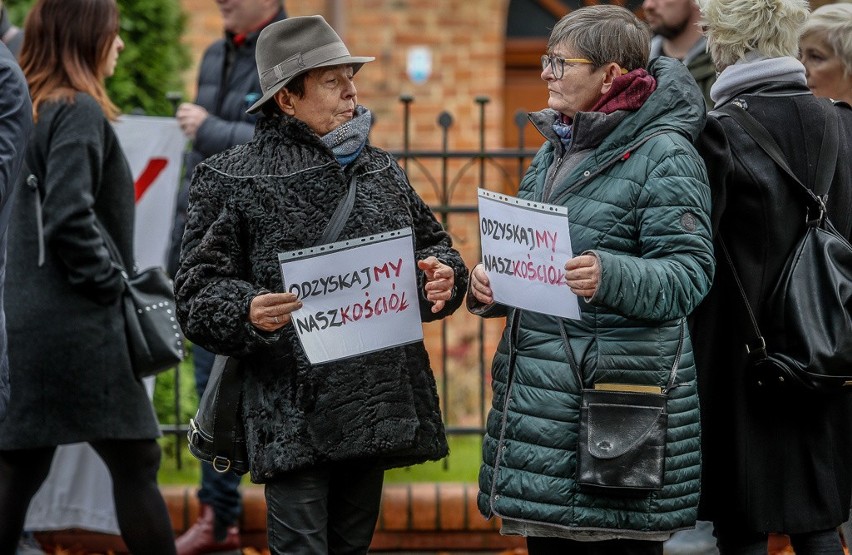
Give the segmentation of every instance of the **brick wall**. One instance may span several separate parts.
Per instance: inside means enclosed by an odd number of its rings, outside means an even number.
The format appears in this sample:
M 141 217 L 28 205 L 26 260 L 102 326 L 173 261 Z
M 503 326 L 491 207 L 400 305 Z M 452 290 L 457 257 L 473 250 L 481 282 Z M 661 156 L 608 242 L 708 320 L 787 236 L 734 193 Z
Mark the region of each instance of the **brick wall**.
M 468 148 L 478 144 L 478 135 L 475 125 L 465 123 L 477 117 L 476 95 L 485 95 L 493 99 L 488 105 L 488 146 L 497 147 L 501 136 L 504 32 L 508 0 L 344 0 L 336 2 L 313 0 L 284 0 L 290 16 L 321 14 L 330 22 L 341 21 L 337 28 L 353 55 L 376 56 L 376 61 L 366 65 L 356 79 L 360 102 L 372 110 L 377 119 L 371 138 L 377 146 L 392 149 L 402 147 L 401 105 L 397 99 L 401 93 L 414 94 L 412 144 L 418 148 L 433 148 L 439 146 L 439 136 L 435 131 L 435 119 L 441 110 L 452 112 L 457 123 L 452 136 L 454 148 Z M 188 18 L 185 40 L 190 47 L 193 65 L 187 72 L 187 98 L 194 98 L 197 64 L 205 47 L 221 35 L 221 23 L 215 3 L 210 0 L 180 0 Z M 428 46 L 432 51 L 432 75 L 426 83 L 415 86 L 405 74 L 408 49 L 414 46 Z

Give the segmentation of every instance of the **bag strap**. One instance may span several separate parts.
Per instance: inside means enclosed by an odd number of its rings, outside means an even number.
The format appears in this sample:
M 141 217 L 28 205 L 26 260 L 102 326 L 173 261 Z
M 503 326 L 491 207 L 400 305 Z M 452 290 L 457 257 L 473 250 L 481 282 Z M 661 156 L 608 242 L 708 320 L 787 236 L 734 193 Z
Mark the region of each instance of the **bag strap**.
M 822 142 L 816 171 L 814 189 L 807 188 L 790 168 L 780 147 L 763 125 L 744 109 L 741 102 L 735 101 L 709 112 L 714 115 L 731 117 L 779 167 L 799 185 L 816 206 L 818 214 L 815 218 L 811 218 L 809 213 L 806 217 L 806 221 L 809 226 L 822 224 L 826 210 L 825 202 L 832 183 L 837 161 L 839 147 L 837 115 L 833 109 L 824 111 L 826 115 Z M 746 295 L 737 271 L 724 240 L 720 232 L 719 239 L 720 246 L 730 268 L 739 293 L 743 301 L 751 327 L 757 341 L 755 345 L 746 344 L 747 354 L 754 352 L 762 357 L 767 356 L 765 340 L 759 328 L 756 318 Z
M 790 168 L 784 154 L 778 144 L 762 124 L 743 108 L 742 103 L 736 100 L 711 111 L 713 115 L 731 117 L 780 168 L 800 186 L 805 193 L 814 203 L 819 211 L 819 220 L 825 214 L 825 201 L 831 187 L 839 150 L 839 134 L 837 116 L 834 110 L 825 110 L 826 115 L 823 134 L 813 190 L 809 189 Z
M 216 355 L 214 365 L 224 364 L 221 381 L 216 396 L 215 404 L 216 408 L 213 419 L 213 448 L 214 458 L 211 462 L 214 469 L 221 474 L 230 470 L 232 462 L 234 437 L 239 410 L 241 393 L 240 358 Z
M 125 279 L 129 279 L 129 274 L 122 262 L 122 258 L 116 244 L 109 233 L 98 220 L 96 220 L 98 229 L 100 230 L 102 236 L 106 247 L 109 253 L 112 264 L 121 271 L 122 275 Z
M 322 235 L 316 245 L 328 244 L 333 242 L 337 239 L 353 208 L 355 198 L 357 178 L 353 175 L 349 183 L 349 188 L 347 193 L 340 201 L 330 219 Z

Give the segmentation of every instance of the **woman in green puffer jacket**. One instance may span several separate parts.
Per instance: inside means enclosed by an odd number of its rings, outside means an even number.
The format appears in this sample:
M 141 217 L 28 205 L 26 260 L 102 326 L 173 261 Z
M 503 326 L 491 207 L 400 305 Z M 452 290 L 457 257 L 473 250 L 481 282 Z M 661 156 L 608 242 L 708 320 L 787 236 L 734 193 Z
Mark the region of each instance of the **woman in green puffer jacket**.
M 675 531 L 695 525 L 700 473 L 698 400 L 691 342 L 684 320 L 708 292 L 714 269 L 709 216 L 710 195 L 705 168 L 691 143 L 703 126 L 705 115 L 701 93 L 682 63 L 659 57 L 648 68 L 649 30 L 626 8 L 602 5 L 574 10 L 554 27 L 542 64 L 542 77 L 549 91 L 548 109 L 529 116 L 546 140 L 521 183 L 518 197 L 567 207 L 574 257 L 564 262 L 566 283 L 579 298 L 581 319 L 569 320 L 495 304 L 488 276 L 481 264 L 473 270 L 468 298 L 469 310 L 486 317 L 507 315 L 507 325 L 493 362 L 493 405 L 488 418 L 480 477 L 479 507 L 484 515 L 502 517 L 502 533 L 526 536 L 530 554 L 663 554 L 662 542 Z M 650 490 L 602 489 L 577 484 L 577 464 L 583 390 L 592 388 L 612 383 L 625 390 L 655 390 L 663 395 L 667 424 L 658 435 L 664 466 L 659 488 Z M 645 438 L 618 431 L 617 442 L 644 444 Z

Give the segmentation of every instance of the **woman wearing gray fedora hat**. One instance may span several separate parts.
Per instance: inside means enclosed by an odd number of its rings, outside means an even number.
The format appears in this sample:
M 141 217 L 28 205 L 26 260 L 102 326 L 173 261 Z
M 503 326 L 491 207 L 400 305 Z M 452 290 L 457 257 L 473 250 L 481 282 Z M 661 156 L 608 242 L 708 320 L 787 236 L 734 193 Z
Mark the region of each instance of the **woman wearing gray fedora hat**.
M 272 553 L 366 553 L 378 516 L 384 469 L 444 458 L 448 450 L 433 376 L 422 340 L 319 364 L 311 364 L 292 324 L 292 313 L 302 307 L 302 301 L 283 287 L 278 254 L 338 240 L 361 238 L 404 228 L 412 229 L 419 299 L 410 301 L 421 322 L 443 318 L 458 309 L 467 285 L 468 271 L 448 236 L 390 154 L 368 143 L 371 113 L 358 103 L 353 75 L 373 57 L 354 57 L 322 16 L 293 17 L 270 25 L 259 36 L 256 55 L 263 95 L 248 111 L 262 112 L 252 141 L 210 158 L 198 166 L 191 183 L 188 218 L 175 285 L 179 319 L 188 338 L 213 352 L 242 358 L 242 411 L 252 481 L 266 484 L 269 545 Z M 354 196 L 349 217 L 335 215 Z M 343 222 L 339 234 L 328 234 L 333 221 Z

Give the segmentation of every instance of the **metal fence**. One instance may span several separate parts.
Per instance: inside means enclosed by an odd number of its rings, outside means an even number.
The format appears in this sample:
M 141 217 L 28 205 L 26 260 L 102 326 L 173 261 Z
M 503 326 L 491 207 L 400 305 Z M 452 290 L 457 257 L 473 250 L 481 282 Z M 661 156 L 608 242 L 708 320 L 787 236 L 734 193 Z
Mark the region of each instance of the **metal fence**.
M 456 247 L 461 253 L 470 268 L 478 261 L 480 249 L 477 213 L 477 187 L 513 195 L 536 150 L 524 148 L 524 131 L 528 121 L 525 112 L 518 112 L 514 118 L 520 147 L 513 149 L 486 149 L 486 106 L 490 99 L 481 95 L 473 100 L 478 107 L 478 148 L 467 150 L 454 150 L 449 147 L 455 120 L 449 112 L 441 112 L 436 118 L 436 131 L 440 136 L 440 148 L 432 150 L 418 150 L 411 145 L 411 104 L 415 101 L 412 96 L 404 95 L 399 98 L 403 109 L 403 149 L 391 151 L 405 170 L 413 186 L 431 207 L 439 220 L 452 236 Z M 463 306 L 447 319 L 425 325 L 425 340 L 439 387 L 447 433 L 451 435 L 482 435 L 490 396 L 490 360 L 497 342 L 502 322 L 487 322 L 468 313 Z M 174 435 L 176 464 L 180 468 L 188 424 L 181 421 L 180 399 L 182 394 L 177 374 L 175 375 L 174 402 L 174 424 L 160 424 L 163 435 Z

